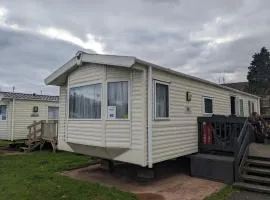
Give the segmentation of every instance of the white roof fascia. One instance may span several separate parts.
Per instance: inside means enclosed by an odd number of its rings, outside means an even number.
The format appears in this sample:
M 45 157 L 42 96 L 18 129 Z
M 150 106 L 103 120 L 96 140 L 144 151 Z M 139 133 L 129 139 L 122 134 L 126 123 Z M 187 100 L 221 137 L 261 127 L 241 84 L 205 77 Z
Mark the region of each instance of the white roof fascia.
M 90 54 L 80 51 L 78 53 L 77 51 L 76 56 L 75 56 L 65 64 L 54 72 L 49 76 L 44 81 L 46 85 L 54 84 L 57 85 L 57 79 L 66 77 L 68 72 L 72 71 L 76 66 L 78 66 L 83 63 L 92 63 L 99 64 L 122 67 L 126 67 L 128 68 L 133 66 L 136 62 L 147 66 L 151 66 L 154 68 L 173 74 L 189 79 L 220 88 L 230 91 L 239 93 L 245 95 L 251 96 L 256 98 L 260 98 L 258 96 L 238 90 L 209 81 L 196 77 L 189 75 L 173 70 L 169 68 L 163 67 L 146 61 L 135 58 L 137 57 L 127 56 L 108 55 L 98 54 Z
M 193 76 L 185 74 L 181 72 L 176 71 L 169 68 L 163 67 L 155 64 L 149 63 L 149 62 L 138 59 L 136 59 L 136 62 L 149 66 L 150 64 L 153 67 L 162 71 L 165 71 L 169 73 L 184 77 L 185 78 L 200 82 L 206 84 L 214 86 L 220 88 L 225 89 L 229 91 L 236 92 L 244 95 L 251 96 L 255 98 L 259 98 L 261 97 L 248 93 L 235 89 L 225 86 L 206 80 Z
M 76 57 L 74 57 L 71 59 L 66 63 L 55 71 L 44 80 L 44 81 L 46 85 L 53 84 L 53 83 L 57 78 L 70 70 L 75 66 L 76 66 Z
M 135 57 L 125 56 L 107 55 L 91 54 L 83 53 L 82 56 L 82 62 L 100 64 L 113 66 L 120 67 L 128 67 L 128 68 L 132 66 L 135 62 Z
M 71 71 L 77 66 L 81 65 L 83 63 L 90 63 L 107 65 L 119 67 L 131 67 L 135 62 L 135 57 L 125 56 L 108 55 L 90 54 L 80 51 L 78 52 L 77 52 L 75 57 L 74 57 L 61 67 L 54 72 L 49 76 L 44 81 L 46 85 L 52 84 L 56 84 L 56 82 L 58 78 L 63 76 L 63 77 L 67 76 L 67 73 Z

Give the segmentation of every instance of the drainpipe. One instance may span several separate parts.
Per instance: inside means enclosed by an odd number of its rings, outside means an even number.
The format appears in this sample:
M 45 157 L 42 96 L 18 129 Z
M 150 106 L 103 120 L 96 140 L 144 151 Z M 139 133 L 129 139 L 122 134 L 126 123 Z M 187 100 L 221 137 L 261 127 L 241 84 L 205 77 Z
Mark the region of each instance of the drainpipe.
M 152 107 L 152 88 L 152 66 L 149 66 L 148 69 L 148 167 L 151 168 L 153 167 L 152 154 L 152 121 L 153 117 L 152 116 L 153 112 Z
M 11 118 L 12 116 L 11 121 L 11 141 L 14 141 L 14 117 L 15 103 L 15 98 L 13 98 L 12 103 L 12 109 Z

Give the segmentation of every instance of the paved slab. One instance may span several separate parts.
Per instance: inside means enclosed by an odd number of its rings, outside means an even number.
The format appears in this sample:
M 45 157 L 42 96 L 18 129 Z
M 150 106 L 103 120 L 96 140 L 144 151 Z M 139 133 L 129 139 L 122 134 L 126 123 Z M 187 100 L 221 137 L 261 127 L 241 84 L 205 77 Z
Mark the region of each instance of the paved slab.
M 121 190 L 131 192 L 137 194 L 139 200 L 203 200 L 207 196 L 221 189 L 224 185 L 224 184 L 212 181 L 191 177 L 187 174 L 182 172 L 176 172 L 169 175 L 166 171 L 166 175 L 159 179 L 146 183 L 141 184 L 135 181 L 131 180 L 125 176 L 119 176 L 119 174 L 111 174 L 105 171 L 100 169 L 99 166 L 92 166 L 88 167 L 65 172 L 63 174 L 71 177 L 75 179 L 84 180 L 91 182 L 98 183 L 107 186 L 113 186 Z M 164 170 L 161 171 L 165 172 Z
M 232 193 L 232 195 L 226 200 L 270 200 L 270 195 L 266 194 L 259 193 L 255 192 L 251 192 L 243 190 L 239 190 L 241 191 L 236 191 Z

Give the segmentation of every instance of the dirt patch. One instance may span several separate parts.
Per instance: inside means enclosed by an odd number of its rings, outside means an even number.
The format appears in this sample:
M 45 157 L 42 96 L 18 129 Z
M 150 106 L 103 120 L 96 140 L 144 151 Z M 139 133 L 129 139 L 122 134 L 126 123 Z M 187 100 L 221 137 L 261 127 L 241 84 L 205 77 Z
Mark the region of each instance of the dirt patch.
M 13 155 L 22 154 L 22 152 L 20 152 L 3 147 L 0 147 L 0 156 L 3 155 Z
M 88 181 L 111 187 L 115 187 L 123 191 L 131 192 L 137 194 L 139 200 L 202 200 L 207 196 L 221 189 L 224 185 L 224 184 L 212 181 L 191 177 L 185 172 L 179 171 L 175 171 L 172 173 L 167 173 L 164 167 L 159 170 L 165 172 L 169 175 L 162 175 L 157 179 L 150 182 L 142 183 L 133 180 L 129 177 L 120 173 L 118 168 L 117 173 L 110 173 L 101 169 L 100 169 L 99 165 L 93 165 L 85 168 L 77 169 L 70 171 L 63 172 L 62 174 L 69 176 L 75 179 Z M 168 167 L 169 171 L 172 171 L 172 168 Z M 128 168 L 122 166 L 120 169 Z M 178 167 L 182 165 L 178 165 Z
M 139 200 L 165 200 L 165 199 L 162 195 L 150 193 L 137 193 L 136 195 L 138 199 Z

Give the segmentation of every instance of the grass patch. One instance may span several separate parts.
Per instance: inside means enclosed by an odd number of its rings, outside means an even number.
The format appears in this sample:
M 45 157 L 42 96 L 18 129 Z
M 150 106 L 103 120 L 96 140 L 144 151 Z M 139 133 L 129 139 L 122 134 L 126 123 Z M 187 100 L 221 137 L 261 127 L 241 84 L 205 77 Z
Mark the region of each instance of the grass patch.
M 122 192 L 114 188 L 110 188 L 104 187 L 98 184 L 92 184 L 87 182 L 75 180 L 68 177 L 62 176 L 56 173 L 60 171 L 78 167 L 89 163 L 89 157 L 87 156 L 79 155 L 66 152 L 59 152 L 55 154 L 45 151 L 40 152 L 34 152 L 30 154 L 18 155 L 0 156 L 0 198 L 12 200 L 21 199 L 27 200 L 29 199 L 33 200 L 37 199 L 42 200 L 57 200 L 61 199 L 68 200 L 113 200 L 117 199 L 122 200 L 132 200 L 136 199 L 134 194 Z
M 226 186 L 219 191 L 205 198 L 204 200 L 225 200 L 231 195 L 234 190 L 235 192 L 235 190 L 231 185 L 227 185 L 229 186 Z
M 8 147 L 10 143 L 13 143 L 10 141 L 4 140 L 0 140 L 0 147 Z

